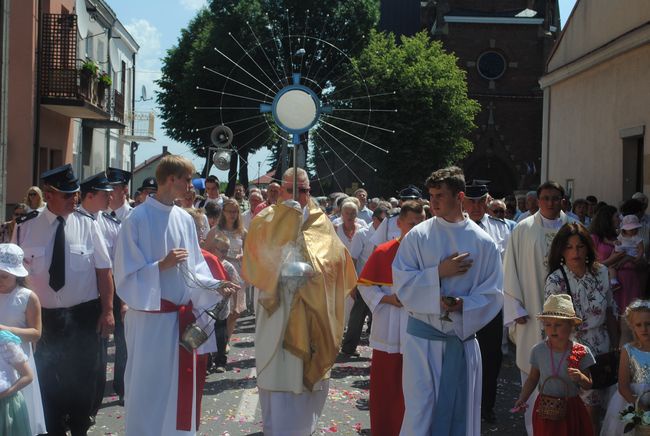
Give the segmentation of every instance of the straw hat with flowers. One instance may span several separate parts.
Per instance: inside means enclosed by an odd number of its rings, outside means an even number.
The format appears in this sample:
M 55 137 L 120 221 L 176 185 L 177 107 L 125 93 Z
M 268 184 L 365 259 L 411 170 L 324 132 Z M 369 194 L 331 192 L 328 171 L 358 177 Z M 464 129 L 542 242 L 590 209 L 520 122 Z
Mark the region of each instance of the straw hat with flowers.
M 537 315 L 537 318 L 541 320 L 550 318 L 557 319 L 564 319 L 571 320 L 576 325 L 580 324 L 582 321 L 578 316 L 577 318 L 573 305 L 571 296 L 567 294 L 557 294 L 553 295 L 550 295 L 546 300 L 543 307 L 543 312 Z

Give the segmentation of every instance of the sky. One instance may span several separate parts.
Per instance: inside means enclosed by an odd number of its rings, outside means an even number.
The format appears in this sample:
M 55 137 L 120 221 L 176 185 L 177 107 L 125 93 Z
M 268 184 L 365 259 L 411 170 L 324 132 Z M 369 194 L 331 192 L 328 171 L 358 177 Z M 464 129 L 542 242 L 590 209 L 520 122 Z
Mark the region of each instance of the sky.
M 207 4 L 207 0 L 106 0 L 121 21 L 139 44 L 140 48 L 136 58 L 136 101 L 143 84 L 147 91 L 147 98 L 153 98 L 158 88 L 153 82 L 160 77 L 161 60 L 168 49 L 176 45 L 181 29 L 185 28 L 200 8 Z M 152 143 L 141 143 L 136 155 L 136 165 L 161 152 L 163 146 L 167 146 L 170 152 L 183 155 L 193 160 L 197 169 L 202 169 L 205 159 L 196 157 L 186 145 L 176 142 L 165 135 L 154 98 L 147 101 L 137 101 L 135 111 L 152 111 L 157 114 L 155 135 L 156 141 Z M 267 160 L 269 154 L 267 150 L 262 150 L 249 157 L 249 179 L 254 179 L 270 170 Z M 576 0 L 559 0 L 562 27 L 564 25 L 574 5 Z M 220 180 L 227 180 L 227 172 L 217 170 L 213 165 L 211 173 L 217 175 Z

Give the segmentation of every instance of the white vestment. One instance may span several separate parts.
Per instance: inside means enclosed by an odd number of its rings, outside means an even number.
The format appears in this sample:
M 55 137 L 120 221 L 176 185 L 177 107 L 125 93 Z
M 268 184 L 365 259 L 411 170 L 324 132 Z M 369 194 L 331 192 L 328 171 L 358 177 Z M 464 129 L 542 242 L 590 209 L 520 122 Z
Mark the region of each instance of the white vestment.
M 185 305 L 192 301 L 194 314 L 198 316 L 206 309 L 217 303 L 221 297 L 216 292 L 203 290 L 185 276 L 181 269 L 186 267 L 195 274 L 197 280 L 212 287 L 218 282 L 214 280 L 200 250 L 194 222 L 190 215 L 179 207 L 165 205 L 148 196 L 145 202 L 133 210 L 122 224 L 115 250 L 115 282 L 118 295 L 129 307 L 125 320 L 125 332 L 128 354 L 125 376 L 125 412 L 126 434 L 134 436 L 191 435 L 196 433 L 195 418 L 196 402 L 192 394 L 192 428 L 188 431 L 176 430 L 177 412 L 179 340 L 179 313 L 149 313 L 160 309 L 161 298 L 178 305 Z M 187 261 L 177 267 L 160 271 L 158 265 L 171 249 L 184 248 L 190 253 Z M 198 354 L 216 351 L 215 340 L 209 340 L 197 350 Z M 212 330 L 212 326 L 205 327 L 207 316 L 203 314 L 198 321 L 208 333 Z M 196 352 L 193 365 L 196 371 Z M 193 392 L 197 389 L 194 381 Z
M 538 212 L 532 216 L 521 221 L 512 232 L 506 251 L 504 262 L 504 325 L 511 325 L 511 335 L 517 347 L 516 360 L 518 368 L 526 373 L 530 372 L 530 351 L 532 347 L 542 340 L 542 331 L 540 323 L 535 319 L 536 315 L 542 312 L 544 297 L 544 289 L 546 278 L 549 274 L 547 258 L 551 244 L 558 230 L 544 227 L 541 214 Z M 529 316 L 528 321 L 524 324 L 515 324 L 514 320 L 523 316 Z M 560 218 L 563 224 L 571 220 L 562 212 Z
M 481 357 L 478 342 L 472 336 L 494 318 L 502 308 L 502 272 L 500 256 L 496 245 L 489 235 L 467 217 L 462 222 L 454 223 L 435 217 L 415 226 L 402 240 L 393 265 L 393 287 L 404 306 L 412 316 L 448 334 L 454 334 L 464 341 L 468 385 L 466 435 L 480 435 L 481 375 Z M 407 436 L 429 435 L 434 424 L 433 419 L 441 377 L 442 363 L 445 352 L 445 342 L 433 341 L 407 334 L 403 356 L 403 388 L 406 410 L 400 434 Z M 472 267 L 463 275 L 440 279 L 438 271 L 439 264 L 454 252 L 469 253 L 473 263 Z M 450 312 L 451 322 L 441 321 L 440 296 L 462 297 L 463 301 L 463 312 Z

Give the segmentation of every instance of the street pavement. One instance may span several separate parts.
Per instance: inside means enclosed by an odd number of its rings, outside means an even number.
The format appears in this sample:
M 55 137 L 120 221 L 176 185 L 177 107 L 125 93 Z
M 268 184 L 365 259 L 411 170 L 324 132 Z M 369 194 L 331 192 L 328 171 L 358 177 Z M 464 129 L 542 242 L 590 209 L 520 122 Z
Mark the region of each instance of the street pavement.
M 262 435 L 261 414 L 256 386 L 254 352 L 254 317 L 241 318 L 231 340 L 227 372 L 208 374 L 203 397 L 201 424 L 198 435 Z M 362 355 L 358 358 L 339 358 L 332 370 L 328 400 L 318 425 L 317 434 L 371 435 L 368 408 L 370 362 L 371 350 L 368 346 L 367 336 L 363 335 L 358 351 Z M 499 380 L 498 394 L 496 410 L 497 424 L 489 425 L 483 422 L 482 435 L 520 436 L 525 434 L 521 415 L 512 415 L 509 411 L 520 391 L 519 372 L 513 362 L 514 349 L 510 349 L 509 355 L 505 356 Z M 96 425 L 89 430 L 89 435 L 124 435 L 124 412 L 112 390 L 112 362 L 110 362 L 107 376 L 109 380 L 102 407 L 96 419 Z M 110 359 L 113 349 L 109 349 Z

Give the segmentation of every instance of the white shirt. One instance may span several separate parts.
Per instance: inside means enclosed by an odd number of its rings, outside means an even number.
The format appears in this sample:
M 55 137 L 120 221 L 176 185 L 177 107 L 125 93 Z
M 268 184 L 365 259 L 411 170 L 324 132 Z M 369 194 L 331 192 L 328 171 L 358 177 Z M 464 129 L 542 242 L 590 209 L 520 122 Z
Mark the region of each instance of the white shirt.
M 511 232 L 510 228 L 506 222 L 500 219 L 492 217 L 487 214 L 485 214 L 481 220 L 479 226 L 489 234 L 496 243 L 502 260 L 503 260 L 508 240 L 510 236 Z
M 517 220 L 518 224 L 520 222 L 531 215 L 530 212 L 531 211 L 525 211 L 518 216 Z
M 372 285 L 373 286 L 358 285 L 358 289 L 372 314 L 372 321 L 369 345 L 374 349 L 388 353 L 403 353 L 403 349 L 407 333 L 406 329 L 409 315 L 406 309 L 380 302 L 384 296 L 393 294 L 392 287 Z
M 59 224 L 57 217 L 46 207 L 38 216 L 19 225 L 21 229 L 18 243 L 25 252 L 25 264 L 29 272 L 29 279 L 33 290 L 37 295 L 44 309 L 67 308 L 99 298 L 96 275 L 96 269 L 112 268 L 109 253 L 96 221 L 92 218 L 75 211 L 65 218 L 65 285 L 56 293 L 49 285 L 49 268 L 51 264 L 55 233 Z M 16 244 L 16 231 L 12 240 Z
M 373 211 L 372 211 L 366 206 L 363 207 L 363 208 L 358 211 L 358 218 L 359 218 L 365 221 L 367 225 L 371 225 L 372 221 Z
M 101 212 L 94 214 L 88 211 L 82 206 L 78 208 L 94 217 L 96 221 L 109 253 L 111 260 L 114 260 L 114 249 L 120 227 L 120 220 L 105 212 Z
M 343 228 L 343 223 L 335 226 L 336 233 L 341 241 L 345 246 L 350 253 L 352 246 L 352 239 L 347 237 Z M 355 223 L 356 228 L 355 231 L 355 235 L 360 229 L 365 228 L 360 223 Z
M 401 230 L 398 228 L 397 223 L 398 214 L 385 218 L 376 230 L 370 240 L 370 242 L 376 246 L 393 239 L 399 238 L 401 234 Z
M 130 214 L 133 209 L 130 204 L 126 201 L 125 201 L 122 206 L 121 205 L 118 209 L 114 210 L 115 214 L 115 217 L 122 221 Z M 109 208 L 108 213 L 112 212 Z
M 375 246 L 370 240 L 375 231 L 375 227 L 371 225 L 365 228 L 357 230 L 354 235 L 351 242 L 350 255 L 356 262 L 356 271 L 359 275 L 365 264 L 375 248 Z

